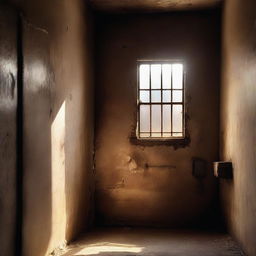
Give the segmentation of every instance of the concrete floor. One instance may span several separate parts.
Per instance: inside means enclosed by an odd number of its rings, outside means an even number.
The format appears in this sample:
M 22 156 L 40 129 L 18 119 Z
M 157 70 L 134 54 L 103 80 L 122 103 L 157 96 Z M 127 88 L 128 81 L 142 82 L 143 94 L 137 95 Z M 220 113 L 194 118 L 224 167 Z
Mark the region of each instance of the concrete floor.
M 67 251 L 62 255 L 69 256 L 85 256 L 89 255 L 106 256 L 171 256 L 239 256 L 243 255 L 241 251 L 234 241 L 226 234 L 215 232 L 200 231 L 172 230 L 148 229 L 114 228 L 116 229 L 101 229 L 88 233 L 86 236 L 82 237 L 68 247 Z

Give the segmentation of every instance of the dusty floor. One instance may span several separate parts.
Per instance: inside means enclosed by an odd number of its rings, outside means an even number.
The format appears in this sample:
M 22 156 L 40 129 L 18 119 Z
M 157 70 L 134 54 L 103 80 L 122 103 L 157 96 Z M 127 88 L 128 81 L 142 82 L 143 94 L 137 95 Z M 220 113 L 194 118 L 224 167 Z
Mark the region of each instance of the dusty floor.
M 115 229 L 100 229 L 92 232 L 81 238 L 76 242 L 73 243 L 63 255 L 68 256 L 84 256 L 88 255 L 109 256 L 138 256 L 142 255 L 149 256 L 239 256 L 243 255 L 236 243 L 226 234 L 213 232 L 199 231 L 170 230 L 150 229 L 141 229 L 117 228 Z

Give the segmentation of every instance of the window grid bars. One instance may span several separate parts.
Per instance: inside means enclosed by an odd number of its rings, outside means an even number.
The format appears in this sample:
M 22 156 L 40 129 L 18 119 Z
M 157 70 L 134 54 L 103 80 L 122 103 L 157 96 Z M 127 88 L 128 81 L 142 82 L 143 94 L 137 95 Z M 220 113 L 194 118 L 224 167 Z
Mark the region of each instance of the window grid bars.
M 165 64 L 175 64 L 173 63 L 161 63 L 161 88 L 159 89 L 152 89 L 151 80 L 151 65 L 154 64 L 159 64 L 159 62 L 154 63 L 154 62 L 150 63 L 143 63 L 149 65 L 149 89 L 140 89 L 140 87 L 139 82 L 140 84 L 139 69 L 141 64 L 138 64 L 137 67 L 138 86 L 137 93 L 138 105 L 138 134 L 139 138 L 145 138 L 143 139 L 149 138 L 149 137 L 141 137 L 140 134 L 146 134 L 150 133 L 150 138 L 162 138 L 168 139 L 169 138 L 162 135 L 167 134 L 171 134 L 171 138 L 179 138 L 184 136 L 184 117 L 185 119 L 184 110 L 185 112 L 184 106 L 185 92 L 184 94 L 185 73 L 183 69 L 182 80 L 182 89 L 173 89 L 173 67 L 171 67 L 171 88 L 169 89 L 163 88 L 163 76 L 162 65 Z M 150 116 L 149 120 L 150 124 L 150 128 L 149 132 L 141 132 L 140 129 L 140 106 L 143 105 L 149 105 L 150 107 Z M 161 132 L 152 132 L 152 105 L 161 105 Z M 182 131 L 180 132 L 174 132 L 173 129 L 173 105 L 182 105 Z M 170 105 L 171 107 L 171 131 L 169 132 L 163 132 L 163 105 Z M 159 102 L 151 102 L 152 100 L 151 91 L 158 91 L 156 90 L 161 91 L 161 101 Z M 149 91 L 149 102 L 140 102 L 140 91 Z M 182 91 L 182 102 L 173 102 L 173 91 Z M 171 98 L 170 102 L 163 102 L 163 91 L 170 91 L 171 93 Z M 152 133 L 161 133 L 161 137 L 152 137 Z M 174 134 L 181 134 L 181 136 L 174 136 Z
M 151 97 L 151 65 L 149 65 L 149 86 L 150 90 L 149 92 L 150 98 L 149 96 L 150 100 L 149 102 L 151 103 L 152 100 L 151 99 L 152 95 Z M 152 137 L 152 105 L 150 105 L 150 137 Z
M 173 103 L 173 80 L 172 82 L 173 78 L 173 74 L 172 65 L 171 67 L 171 103 Z M 173 138 L 173 104 L 171 104 L 171 135 Z
M 162 76 L 163 73 L 162 68 L 162 64 L 161 67 L 161 137 L 163 137 L 163 107 L 162 102 L 163 104 L 163 98 L 162 100 L 163 96 L 163 89 L 162 91 L 163 87 L 162 89 L 163 85 L 163 82 L 162 79 L 163 81 Z

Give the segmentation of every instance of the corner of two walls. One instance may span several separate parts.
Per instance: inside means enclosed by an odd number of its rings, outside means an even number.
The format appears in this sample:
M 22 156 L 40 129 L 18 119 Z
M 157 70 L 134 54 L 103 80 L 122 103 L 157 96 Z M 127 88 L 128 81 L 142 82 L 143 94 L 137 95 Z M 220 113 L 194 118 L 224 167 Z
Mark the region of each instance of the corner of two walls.
M 35 1 L 25 0 L 22 7 L 24 13 L 23 34 L 24 74 L 24 178 L 23 245 L 23 256 L 43 256 L 48 255 L 54 250 L 61 247 L 73 239 L 88 226 L 92 219 L 93 191 L 93 155 L 94 121 L 93 82 L 92 29 L 92 20 L 88 9 L 84 1 L 80 0 Z
M 223 43 L 222 56 L 223 60 L 222 69 L 221 108 L 221 154 L 222 160 L 232 161 L 233 167 L 234 177 L 232 181 L 221 181 L 221 189 L 222 203 L 229 230 L 241 245 L 245 252 L 250 256 L 256 256 L 256 250 L 255 236 L 256 228 L 256 186 L 255 182 L 256 178 L 256 152 L 255 154 L 256 134 L 255 130 L 256 124 L 256 41 L 256 4 L 255 0 L 240 1 L 241 0 L 226 0 L 224 7 L 223 22 Z

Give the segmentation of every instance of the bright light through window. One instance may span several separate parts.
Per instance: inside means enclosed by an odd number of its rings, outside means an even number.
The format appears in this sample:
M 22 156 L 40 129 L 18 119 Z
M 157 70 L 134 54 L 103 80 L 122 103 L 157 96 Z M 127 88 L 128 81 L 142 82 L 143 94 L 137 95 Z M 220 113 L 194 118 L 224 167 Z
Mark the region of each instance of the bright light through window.
M 153 62 L 140 62 L 138 66 L 139 67 L 138 96 L 138 126 L 137 133 L 139 138 L 161 138 L 165 139 L 172 138 L 184 138 L 184 73 L 183 64 L 170 62 L 161 62 L 157 63 Z

